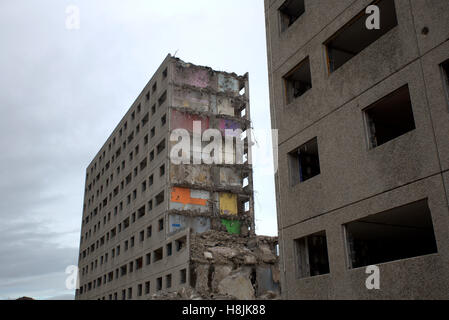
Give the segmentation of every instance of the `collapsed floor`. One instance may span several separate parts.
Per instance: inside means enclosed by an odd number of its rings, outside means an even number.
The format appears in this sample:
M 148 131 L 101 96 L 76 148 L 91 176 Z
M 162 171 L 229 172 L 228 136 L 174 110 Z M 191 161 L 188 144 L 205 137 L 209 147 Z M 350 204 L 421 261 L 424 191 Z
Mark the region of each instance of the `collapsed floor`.
M 243 236 L 216 231 L 209 231 L 201 234 L 192 234 L 190 238 L 190 286 L 184 287 L 175 292 L 157 294 L 153 295 L 152 299 L 174 300 L 179 299 L 191 300 L 212 299 L 234 300 L 273 299 L 280 299 L 280 287 L 279 258 L 276 252 L 277 244 L 277 237 L 259 236 Z

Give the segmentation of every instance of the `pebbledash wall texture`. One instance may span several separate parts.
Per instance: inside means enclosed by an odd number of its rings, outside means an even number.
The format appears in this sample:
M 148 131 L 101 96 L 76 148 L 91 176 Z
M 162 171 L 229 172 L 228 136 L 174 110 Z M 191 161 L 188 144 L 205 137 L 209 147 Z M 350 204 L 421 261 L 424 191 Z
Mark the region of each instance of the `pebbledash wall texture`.
M 168 55 L 132 106 L 87 168 L 79 260 L 80 287 L 76 292 L 76 299 L 103 299 L 108 300 L 164 298 L 238 298 L 275 297 L 279 290 L 278 258 L 275 249 L 277 238 L 255 236 L 251 152 L 251 135 L 246 133 L 250 126 L 250 115 L 248 75 L 241 76 L 187 63 Z M 231 149 L 223 149 L 223 155 L 232 158 L 234 163 L 192 164 L 174 164 L 169 152 L 179 143 L 169 138 L 176 129 L 185 129 L 192 141 L 200 124 L 200 133 L 212 127 L 224 135 L 226 129 L 241 129 L 244 134 L 231 138 L 236 141 Z M 236 138 L 244 141 L 239 160 L 238 156 Z M 193 160 L 194 152 L 188 152 L 187 159 Z
M 272 127 L 279 130 L 279 169 L 276 176 L 282 295 L 285 299 L 449 299 L 449 216 L 448 205 L 449 183 L 449 90 L 449 1 L 423 0 L 265 0 Z M 380 8 L 380 29 L 368 29 L 364 23 L 371 16 L 364 11 L 370 4 Z M 380 289 L 369 289 L 365 283 L 369 275 L 365 270 L 373 264 L 379 268 Z

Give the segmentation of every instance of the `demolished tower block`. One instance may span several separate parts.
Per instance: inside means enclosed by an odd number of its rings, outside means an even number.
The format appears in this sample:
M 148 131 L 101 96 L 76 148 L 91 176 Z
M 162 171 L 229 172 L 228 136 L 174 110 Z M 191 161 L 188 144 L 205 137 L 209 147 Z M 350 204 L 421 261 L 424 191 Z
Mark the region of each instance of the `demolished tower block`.
M 205 298 L 212 298 L 212 293 L 236 298 L 247 297 L 259 297 L 278 287 L 277 256 L 275 249 L 276 238 L 261 238 L 255 235 L 251 144 L 248 75 L 241 76 L 187 63 L 168 55 L 87 169 L 79 261 L 80 287 L 76 294 L 76 299 L 150 299 L 185 290 L 195 290 Z M 183 162 L 174 161 L 170 151 L 175 151 L 179 141 L 173 138 L 176 131 L 183 131 L 191 144 L 200 145 L 200 150 L 182 150 Z M 210 150 L 213 156 L 222 155 L 225 163 L 193 161 L 207 155 Z M 215 150 L 207 149 L 210 143 L 205 136 L 213 131 L 213 141 L 221 140 L 223 148 Z M 233 294 L 234 284 L 243 282 L 247 286 L 246 295 Z M 226 147 L 226 131 L 231 133 L 232 148 Z M 213 286 L 209 286 L 203 275 L 215 281 Z M 204 141 L 193 139 L 203 135 Z
M 194 164 L 192 151 L 189 164 L 175 164 L 170 160 L 168 182 L 170 186 L 170 200 L 168 210 L 169 233 L 189 227 L 194 232 L 203 232 L 209 230 L 220 230 L 235 234 L 254 234 L 253 183 L 251 160 L 251 138 L 249 134 L 245 134 L 243 141 L 243 159 L 237 159 L 236 140 L 232 145 L 231 155 L 229 148 L 225 148 L 225 129 L 245 131 L 250 128 L 248 84 L 248 75 L 240 76 L 223 72 L 218 72 L 206 67 L 195 66 L 176 59 L 173 69 L 172 83 L 173 87 L 169 110 L 169 132 L 179 129 L 184 129 L 188 131 L 193 142 L 194 125 L 195 121 L 201 125 L 201 133 L 208 129 L 218 129 L 222 136 L 223 153 L 228 153 L 223 155 L 221 163 L 205 164 L 202 160 L 201 164 Z M 235 160 L 230 164 L 225 164 L 225 158 Z M 169 150 L 179 141 L 172 141 Z M 239 133 L 234 139 L 243 139 Z M 203 147 L 208 143 L 203 141 Z

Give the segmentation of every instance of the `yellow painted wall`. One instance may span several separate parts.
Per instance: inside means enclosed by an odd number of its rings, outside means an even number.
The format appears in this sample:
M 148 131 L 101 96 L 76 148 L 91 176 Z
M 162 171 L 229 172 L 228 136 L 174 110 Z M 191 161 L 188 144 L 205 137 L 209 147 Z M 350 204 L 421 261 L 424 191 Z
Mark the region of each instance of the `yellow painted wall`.
M 236 194 L 226 193 L 220 193 L 219 196 L 220 214 L 236 215 L 238 214 L 237 203 L 237 196 Z

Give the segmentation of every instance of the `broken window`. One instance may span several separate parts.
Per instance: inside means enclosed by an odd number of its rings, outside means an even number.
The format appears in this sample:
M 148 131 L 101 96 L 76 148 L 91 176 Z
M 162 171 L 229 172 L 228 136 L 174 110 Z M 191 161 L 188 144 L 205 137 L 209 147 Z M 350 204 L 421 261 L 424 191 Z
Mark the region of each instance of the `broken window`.
M 157 154 L 160 154 L 165 148 L 165 139 L 163 139 L 157 146 Z
M 297 274 L 299 278 L 314 276 L 318 275 L 327 274 L 330 272 L 329 266 L 327 244 L 326 233 L 323 231 L 295 240 L 297 269 Z
M 162 218 L 158 220 L 158 231 L 162 231 L 164 228 L 164 219 Z
M 163 176 L 165 173 L 165 164 L 164 164 L 160 166 L 160 176 Z
M 184 236 L 180 238 L 176 240 L 175 239 L 175 243 L 176 251 L 179 251 L 183 249 L 186 245 L 187 240 L 186 236 Z
M 138 218 L 142 218 L 145 214 L 145 205 L 144 205 L 138 209 Z
M 428 254 L 437 253 L 437 248 L 430 210 L 426 199 L 395 208 L 354 221 L 348 223 L 344 225 L 345 232 L 346 236 L 349 268 L 354 268 L 414 257 Z
M 164 191 L 162 191 L 157 195 L 156 195 L 155 199 L 156 203 L 156 207 L 157 206 L 164 202 Z
M 286 103 L 288 104 L 292 102 L 297 98 L 303 95 L 307 91 L 312 88 L 311 74 L 310 69 L 310 62 L 308 57 L 302 61 L 290 71 L 283 77 L 284 81 L 286 98 Z
M 143 242 L 145 238 L 145 233 L 143 229 L 141 232 L 140 230 L 139 237 L 139 241 L 142 242 Z
M 127 265 L 125 265 L 121 267 L 120 270 L 120 276 L 125 276 L 127 273 Z
M 294 185 L 299 182 L 303 182 L 319 174 L 320 174 L 320 168 L 318 150 L 317 138 L 315 138 L 304 144 L 296 150 L 289 153 L 289 157 L 291 174 L 291 184 Z
M 158 100 L 158 103 L 159 107 L 166 101 L 167 97 L 167 91 L 164 91 L 164 92 L 160 97 Z
M 127 218 L 123 221 L 123 225 L 124 229 L 128 228 L 129 226 L 129 222 L 130 224 L 129 219 L 130 221 L 129 217 Z
M 167 256 L 171 256 L 172 254 L 172 243 L 168 243 L 166 247 Z
M 149 113 L 146 113 L 141 122 L 142 123 L 142 127 L 146 125 L 148 123 L 149 119 Z
M 304 14 L 305 10 L 304 0 L 288 0 L 283 3 L 279 9 L 280 16 L 281 22 L 281 33 L 287 29 L 303 14 Z
M 156 249 L 153 253 L 153 262 L 155 262 L 159 261 L 163 259 L 163 249 L 162 247 L 158 249 Z
M 364 110 L 368 133 L 369 145 L 372 148 L 379 146 L 404 134 L 415 129 L 415 125 L 408 85 L 406 85 L 391 93 L 373 104 Z
M 137 294 L 139 297 L 142 296 L 142 284 L 138 284 Z
M 325 43 L 327 53 L 329 73 L 335 71 L 348 61 L 392 29 L 398 24 L 397 19 L 394 1 L 388 0 L 382 0 L 376 3 L 380 10 L 380 29 L 373 29 L 369 30 L 366 26 L 366 20 L 368 17 L 364 10 L 327 40 Z
M 181 271 L 180 269 L 180 284 L 185 284 L 187 281 L 187 274 L 186 269 L 182 269 Z
M 166 286 L 167 290 L 169 288 L 171 288 L 172 282 L 172 276 L 173 275 L 169 274 L 167 275 L 166 276 Z
M 147 164 L 147 158 L 144 158 L 140 163 L 140 169 L 141 171 L 146 168 Z
M 142 268 L 143 264 L 143 258 L 141 257 L 137 259 L 136 260 L 136 270 L 138 270 Z

